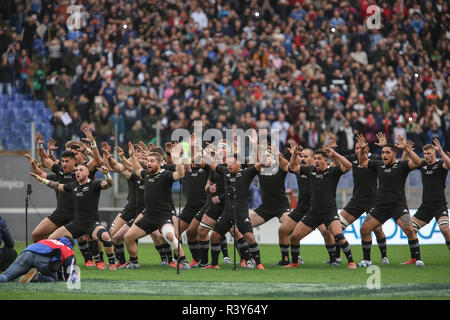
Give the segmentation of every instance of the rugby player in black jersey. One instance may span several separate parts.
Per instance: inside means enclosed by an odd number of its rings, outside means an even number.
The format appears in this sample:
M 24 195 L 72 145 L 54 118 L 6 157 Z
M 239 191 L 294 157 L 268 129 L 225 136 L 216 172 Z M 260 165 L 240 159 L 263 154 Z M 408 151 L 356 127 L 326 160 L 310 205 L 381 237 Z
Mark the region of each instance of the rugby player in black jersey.
M 91 180 L 89 177 L 89 168 L 84 164 L 79 164 L 76 168 L 76 181 L 68 184 L 61 184 L 57 182 L 42 178 L 34 173 L 29 173 L 40 182 L 47 186 L 60 192 L 64 192 L 71 193 L 75 203 L 75 216 L 73 221 L 59 228 L 50 235 L 48 239 L 55 239 L 59 237 L 68 237 L 72 239 L 87 235 L 95 240 L 100 240 L 103 244 L 108 257 L 109 265 L 109 270 L 116 270 L 116 264 L 113 246 L 111 239 L 107 231 L 99 222 L 99 218 L 98 207 L 101 191 L 112 186 L 113 181 L 107 168 L 102 166 L 100 170 L 105 176 L 106 180 Z
M 103 162 L 111 172 L 119 172 L 127 179 L 128 185 L 128 191 L 127 204 L 123 210 L 116 217 L 110 229 L 110 234 L 112 238 L 116 256 L 121 265 L 126 263 L 123 241 L 123 237 L 139 213 L 140 214 L 146 208 L 143 199 L 143 194 L 144 184 L 142 180 L 137 178 L 135 174 L 129 171 L 121 164 L 116 161 L 110 154 L 111 148 L 107 143 L 103 142 L 102 144 L 103 158 Z M 142 163 L 142 159 L 138 160 Z
M 366 153 L 368 158 L 372 160 L 379 160 L 382 158 L 378 155 L 369 153 L 369 148 L 367 145 L 362 151 L 359 143 L 355 143 L 355 154 L 345 156 L 352 164 L 352 173 L 354 184 L 353 193 L 352 197 L 345 207 L 340 211 L 339 216 L 343 231 L 364 213 L 368 213 L 373 206 L 376 199 L 377 191 L 377 174 L 372 170 L 367 169 L 359 164 L 357 155 L 361 152 Z M 374 231 L 380 251 L 382 260 L 381 259 L 382 264 L 389 264 L 389 261 L 387 257 L 386 237 L 380 224 Z M 386 145 L 387 143 L 384 133 L 376 133 L 378 139 L 377 146 L 382 147 Z M 340 248 L 337 246 L 336 259 L 340 263 Z
M 314 151 L 310 149 L 299 149 L 296 143 L 292 142 L 288 150 L 291 154 L 289 166 L 289 170 L 296 175 L 298 186 L 298 202 L 296 207 L 282 222 L 278 230 L 279 238 L 279 242 L 282 258 L 277 265 L 293 267 L 297 267 L 304 262 L 303 261 L 300 256 L 300 244 L 290 244 L 290 237 L 296 226 L 309 210 L 311 203 L 311 190 L 310 179 L 304 174 L 300 174 L 300 164 L 304 166 L 314 166 Z M 333 236 L 329 233 L 325 226 L 322 224 L 316 228 L 321 232 L 327 248 L 334 245 L 335 243 Z M 291 246 L 292 263 L 289 259 L 289 248 Z
M 180 228 L 178 236 L 179 240 L 181 234 L 188 229 L 194 220 L 194 225 L 191 230 L 199 229 L 198 228 L 200 222 L 198 219 L 194 219 L 202 210 L 205 207 L 207 199 L 207 194 L 205 187 L 209 177 L 210 169 L 202 159 L 202 149 L 198 146 L 196 149 L 196 138 L 193 133 L 190 140 L 190 164 L 185 164 L 185 175 L 183 179 L 183 183 L 186 194 L 186 203 L 180 214 Z M 199 266 L 200 260 L 198 252 L 198 237 L 197 233 L 191 231 L 186 234 L 189 248 L 193 258 L 189 265 L 191 268 L 195 268 Z M 171 151 L 172 147 L 171 145 L 170 147 L 165 149 Z
M 102 166 L 102 160 L 98 151 L 94 138 L 90 129 L 84 127 L 83 131 L 87 137 L 82 139 L 90 143 L 91 149 L 88 149 L 83 142 L 76 140 L 68 141 L 65 145 L 67 151 L 72 151 L 75 155 L 76 165 L 85 163 L 89 169 L 89 178 L 94 180 L 97 167 Z M 85 265 L 88 267 L 96 267 L 103 270 L 105 267 L 103 260 L 103 252 L 101 252 L 101 242 L 91 240 L 87 243 L 88 238 L 83 237 L 78 240 L 79 247 L 85 259 Z M 61 162 L 57 160 L 55 161 L 46 153 L 42 145 L 43 143 L 42 136 L 38 131 L 35 136 L 39 154 L 40 160 L 44 168 L 48 168 L 54 172 L 63 171 Z M 95 260 L 95 264 L 92 260 L 93 256 Z M 92 154 L 92 159 L 88 154 Z M 51 149 L 49 145 L 49 150 Z
M 172 201 L 171 192 L 173 182 L 178 180 L 184 177 L 184 166 L 180 163 L 181 145 L 178 145 L 172 152 L 172 156 L 177 164 L 175 173 L 161 168 L 163 159 L 159 153 L 151 152 L 148 157 L 147 169 L 143 170 L 137 159 L 133 145 L 129 142 L 129 153 L 135 174 L 145 181 L 144 190 L 145 212 L 142 218 L 131 226 L 124 237 L 127 249 L 130 256 L 130 260 L 126 267 L 132 269 L 140 268 L 138 261 L 138 248 L 135 240 L 139 239 L 156 230 L 159 230 L 164 238 L 170 245 L 172 249 L 178 254 L 180 263 L 182 269 L 189 269 L 189 265 L 184 256 L 183 246 L 179 246 L 171 218 L 172 216 Z
M 235 200 L 226 201 L 223 213 L 218 219 L 211 234 L 211 264 L 205 267 L 205 269 L 219 269 L 218 258 L 220 251 L 220 240 L 229 230 L 234 228 L 234 221 L 237 228 L 243 236 L 248 244 L 248 250 L 251 260 L 247 261 L 246 268 L 256 268 L 260 270 L 264 269 L 261 260 L 259 247 L 255 239 L 252 226 L 249 217 L 248 201 L 250 184 L 254 178 L 263 166 L 268 167 L 272 164 L 267 161 L 274 160 L 269 156 L 265 156 L 264 165 L 260 162 L 243 169 L 235 153 L 231 159 L 227 158 L 227 167 L 215 164 L 210 164 L 211 170 L 220 172 L 225 178 L 225 192 L 229 193 L 229 198 Z
M 357 266 L 366 267 L 372 264 L 370 256 L 372 241 L 371 233 L 374 229 L 383 224 L 392 217 L 396 223 L 403 231 L 407 237 L 410 249 L 411 257 L 418 267 L 423 267 L 424 263 L 421 259 L 419 241 L 413 227 L 406 201 L 405 190 L 405 183 L 409 172 L 417 168 L 422 161 L 402 137 L 398 136 L 398 145 L 388 144 L 382 148 L 382 161 L 370 160 L 364 151 L 367 145 L 367 143 L 361 135 L 356 138 L 361 148 L 358 157 L 358 161 L 360 165 L 376 172 L 379 184 L 378 193 L 373 207 L 366 217 L 361 228 L 361 235 L 363 254 L 363 259 Z M 396 157 L 397 150 L 404 150 L 411 160 L 397 160 Z
M 280 222 L 284 221 L 286 217 L 290 212 L 290 205 L 286 195 L 285 184 L 289 163 L 278 150 L 273 150 L 277 153 L 278 165 L 273 168 L 264 168 L 258 172 L 259 185 L 261 190 L 262 204 L 257 208 L 250 211 L 249 216 L 252 226 L 253 227 L 257 227 L 267 222 L 276 216 Z M 258 133 L 264 138 L 266 134 L 263 130 Z M 250 144 L 255 143 L 254 137 L 250 137 Z M 268 141 L 267 145 L 270 146 L 270 141 Z
M 449 222 L 446 198 L 445 193 L 447 173 L 450 167 L 450 157 L 445 154 L 440 144 L 439 140 L 435 138 L 433 141 L 434 144 L 428 144 L 423 147 L 424 158 L 419 165 L 419 169 L 421 172 L 423 188 L 422 201 L 421 205 L 412 219 L 413 227 L 416 233 L 424 226 L 430 222 L 434 217 L 444 237 L 448 248 L 450 251 L 450 237 Z M 435 153 L 439 153 L 442 158 L 438 160 Z
M 150 235 L 155 247 L 161 258 L 161 265 L 166 266 L 175 267 L 177 266 L 173 258 L 171 247 L 164 239 L 159 230 L 155 230 Z M 164 160 L 164 151 L 160 146 L 155 146 L 151 143 L 149 144 L 150 150 L 148 148 L 141 140 L 137 146 L 139 147 L 135 151 L 137 158 L 143 160 L 138 162 L 141 164 L 142 168 L 146 168 L 147 158 L 151 152 L 157 152 Z M 117 154 L 120 158 L 123 164 L 128 171 L 133 172 L 133 167 L 131 161 L 124 156 L 123 150 L 119 147 L 115 147 Z M 122 227 L 119 233 L 116 234 L 117 239 L 122 239 L 129 227 L 143 217 L 143 213 L 139 213 L 133 221 L 128 222 L 126 227 Z M 175 231 L 176 232 L 178 226 L 175 213 L 175 209 L 171 195 L 172 216 L 172 220 Z M 161 168 L 170 171 L 175 172 L 176 166 L 171 164 L 169 165 L 163 160 L 161 163 Z M 141 189 L 137 196 L 142 199 L 138 202 L 143 202 L 144 210 L 145 212 L 145 204 L 143 192 Z
M 311 208 L 296 226 L 291 236 L 291 246 L 296 245 L 316 228 L 323 224 L 335 239 L 335 243 L 339 244 L 346 256 L 348 261 L 348 268 L 352 269 L 356 268 L 351 252 L 350 246 L 342 233 L 342 228 L 338 216 L 336 204 L 336 191 L 339 180 L 342 175 L 351 169 L 351 164 L 347 159 L 336 152 L 329 145 L 324 145 L 322 150 L 315 151 L 314 156 L 314 166 L 304 166 L 300 165 L 300 174 L 304 174 L 310 179 L 311 187 Z M 337 265 L 335 258 L 336 245 L 334 244 L 327 247 L 330 257 L 330 265 L 334 266 Z M 335 166 L 328 166 L 328 157 L 334 162 Z
M 198 230 L 200 263 L 199 267 L 204 267 L 208 266 L 209 246 L 209 233 L 214 227 L 218 219 L 223 213 L 226 201 L 225 185 L 226 179 L 223 170 L 210 170 L 210 174 L 205 189 L 209 194 L 206 196 L 211 197 L 211 201 L 204 211 Z M 226 140 L 221 140 L 216 149 L 210 144 L 205 150 L 205 158 L 209 158 L 213 152 L 214 154 L 214 159 L 209 160 L 208 165 L 214 164 L 226 168 L 226 160 L 231 152 L 231 147 L 228 145 Z M 246 265 L 246 257 L 245 253 L 248 246 L 242 234 L 236 229 L 236 240 L 238 249 L 243 260 L 241 263 L 242 267 Z M 221 249 L 221 245 L 219 245 L 219 250 Z

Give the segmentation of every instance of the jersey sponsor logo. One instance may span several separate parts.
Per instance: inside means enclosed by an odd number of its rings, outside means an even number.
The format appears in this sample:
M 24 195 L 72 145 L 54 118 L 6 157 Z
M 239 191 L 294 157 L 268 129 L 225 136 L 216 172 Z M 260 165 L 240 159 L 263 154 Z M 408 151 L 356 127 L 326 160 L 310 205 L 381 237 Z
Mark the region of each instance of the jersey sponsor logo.
M 64 174 L 63 179 L 72 179 L 73 177 L 71 174 L 69 175 L 65 175 Z
M 83 192 L 77 192 L 76 195 L 76 197 L 83 197 L 84 193 L 83 195 Z
M 384 172 L 389 173 L 392 171 L 392 168 L 387 168 L 389 169 L 385 169 Z
M 431 175 L 435 172 L 432 170 L 428 170 L 423 173 L 426 175 Z

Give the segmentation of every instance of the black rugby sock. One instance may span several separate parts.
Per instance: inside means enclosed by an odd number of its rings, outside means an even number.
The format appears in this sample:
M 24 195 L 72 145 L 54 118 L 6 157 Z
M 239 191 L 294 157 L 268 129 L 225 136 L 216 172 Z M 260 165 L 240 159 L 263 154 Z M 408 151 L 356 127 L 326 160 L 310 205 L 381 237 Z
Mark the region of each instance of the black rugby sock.
M 362 240 L 363 260 L 371 261 L 371 251 L 372 241 L 366 241 Z
M 354 262 L 353 259 L 351 251 L 351 248 L 348 242 L 349 241 L 345 241 L 341 246 L 343 251 L 346 256 L 347 259 L 349 263 Z
M 238 240 L 237 241 L 237 246 L 241 259 L 242 260 L 248 260 L 248 244 L 243 237 Z
M 115 254 L 117 258 L 118 259 L 120 264 L 124 264 L 126 261 L 124 250 L 124 246 L 123 243 L 121 244 L 114 244 L 114 248 Z
M 299 262 L 300 248 L 300 244 L 296 245 L 291 244 L 291 255 L 292 263 L 295 264 Z
M 287 262 L 289 262 L 289 245 L 279 244 L 281 253 L 282 261 Z
M 330 258 L 330 264 L 334 262 L 336 262 L 336 255 L 335 257 L 336 250 L 336 246 L 334 245 L 326 245 L 327 250 Z
M 188 241 L 188 247 L 191 253 L 192 257 L 192 259 L 198 262 L 199 262 L 198 251 L 199 251 L 198 246 L 199 245 L 198 241 Z
M 446 241 L 446 244 L 449 250 L 450 250 L 450 241 Z
M 200 262 L 203 266 L 204 265 L 208 264 L 209 252 L 209 241 L 199 241 L 200 251 Z
M 255 260 L 255 264 L 257 265 L 261 264 L 260 251 L 258 244 L 255 241 L 255 243 L 248 245 L 248 249 L 249 253 L 254 260 Z
M 341 257 L 341 247 L 340 245 L 336 243 L 335 246 L 336 244 L 336 250 L 335 255 L 336 259 L 340 259 Z
M 92 255 L 90 250 L 89 245 L 87 241 L 79 241 L 78 244 L 80 250 L 86 263 L 90 260 L 92 260 Z
M 137 256 L 135 257 L 131 257 L 130 255 L 130 263 L 138 264 L 138 257 Z
M 417 239 L 413 240 L 410 240 L 408 241 L 410 249 L 412 259 L 421 260 L 420 251 L 420 249 L 419 240 Z
M 96 240 L 92 240 L 94 241 L 90 241 L 89 244 L 90 250 L 95 263 L 99 263 L 100 261 L 100 256 L 98 246 L 98 244 Z
M 165 258 L 166 258 L 166 254 L 162 246 L 162 245 L 158 246 L 155 246 L 155 248 L 159 254 L 161 259 L 161 260 Z
M 384 237 L 385 238 L 377 239 L 377 243 L 381 254 L 382 258 L 387 257 L 387 251 L 386 238 Z
M 223 236 L 221 239 L 220 246 L 221 244 L 221 250 L 224 258 L 225 257 L 229 257 L 228 250 L 228 245 L 226 236 Z
M 115 264 L 116 262 L 116 258 L 114 253 L 112 254 L 107 254 L 108 259 L 108 263 L 111 264 Z
M 211 258 L 212 260 L 211 265 L 215 266 L 218 265 L 218 260 L 221 249 L 221 247 L 220 242 L 216 243 L 212 243 L 211 241 Z

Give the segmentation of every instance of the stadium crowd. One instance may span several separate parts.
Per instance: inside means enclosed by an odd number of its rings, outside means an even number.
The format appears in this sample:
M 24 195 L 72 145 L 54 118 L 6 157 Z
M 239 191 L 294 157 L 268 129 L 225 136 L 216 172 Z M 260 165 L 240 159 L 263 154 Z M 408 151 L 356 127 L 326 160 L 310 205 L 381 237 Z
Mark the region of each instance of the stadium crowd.
M 448 3 L 443 0 L 392 0 L 388 1 L 360 0 L 341 1 L 335 0 L 230 0 L 188 1 L 166 0 L 85 0 L 81 1 L 23 0 L 2 0 L 0 6 L 0 50 L 2 57 L 0 68 L 0 91 L 11 95 L 11 87 L 19 87 L 23 93 L 32 93 L 35 99 L 44 100 L 53 110 L 54 138 L 62 151 L 65 141 L 82 137 L 82 129 L 88 127 L 94 130 L 99 143 L 116 141 L 126 149 L 126 142 L 152 141 L 156 134 L 156 123 L 160 123 L 163 145 L 175 128 L 191 128 L 195 120 L 201 120 L 204 128 L 279 128 L 282 151 L 290 140 L 314 150 L 327 142 L 327 131 L 337 136 L 340 153 L 347 154 L 353 151 L 358 133 L 363 133 L 372 151 L 379 151 L 374 144 L 377 132 L 384 132 L 390 141 L 397 143 L 396 136 L 400 135 L 414 142 L 417 152 L 421 155 L 423 145 L 437 138 L 445 150 L 450 150 L 449 86 L 450 82 L 450 40 Z M 366 26 L 367 7 L 377 3 L 381 9 L 381 28 L 370 30 Z M 68 29 L 68 9 L 71 4 L 81 5 L 79 29 Z M 66 111 L 71 115 L 71 125 L 65 125 L 61 115 Z

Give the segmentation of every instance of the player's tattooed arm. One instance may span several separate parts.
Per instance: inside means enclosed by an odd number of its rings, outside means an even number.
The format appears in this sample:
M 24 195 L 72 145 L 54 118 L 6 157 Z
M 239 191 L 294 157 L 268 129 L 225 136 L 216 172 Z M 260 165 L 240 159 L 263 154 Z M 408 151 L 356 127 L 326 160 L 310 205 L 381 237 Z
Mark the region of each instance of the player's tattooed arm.
M 449 170 L 450 168 L 450 154 L 448 151 L 447 154 L 444 152 L 442 147 L 438 139 L 434 137 L 433 142 L 433 146 L 437 153 L 438 152 L 440 154 L 444 162 L 443 164 L 443 168 L 447 170 Z
M 43 178 L 38 175 L 34 173 L 28 173 L 32 176 L 38 181 L 43 184 L 55 190 L 62 192 L 64 191 L 64 185 L 59 183 L 55 181 L 51 181 L 47 179 Z
M 107 167 L 105 166 L 101 166 L 100 168 L 100 172 L 101 172 L 104 174 L 105 178 L 105 180 L 101 182 L 101 187 L 102 189 L 106 189 L 110 188 L 113 184 L 113 180 L 111 176 Z

